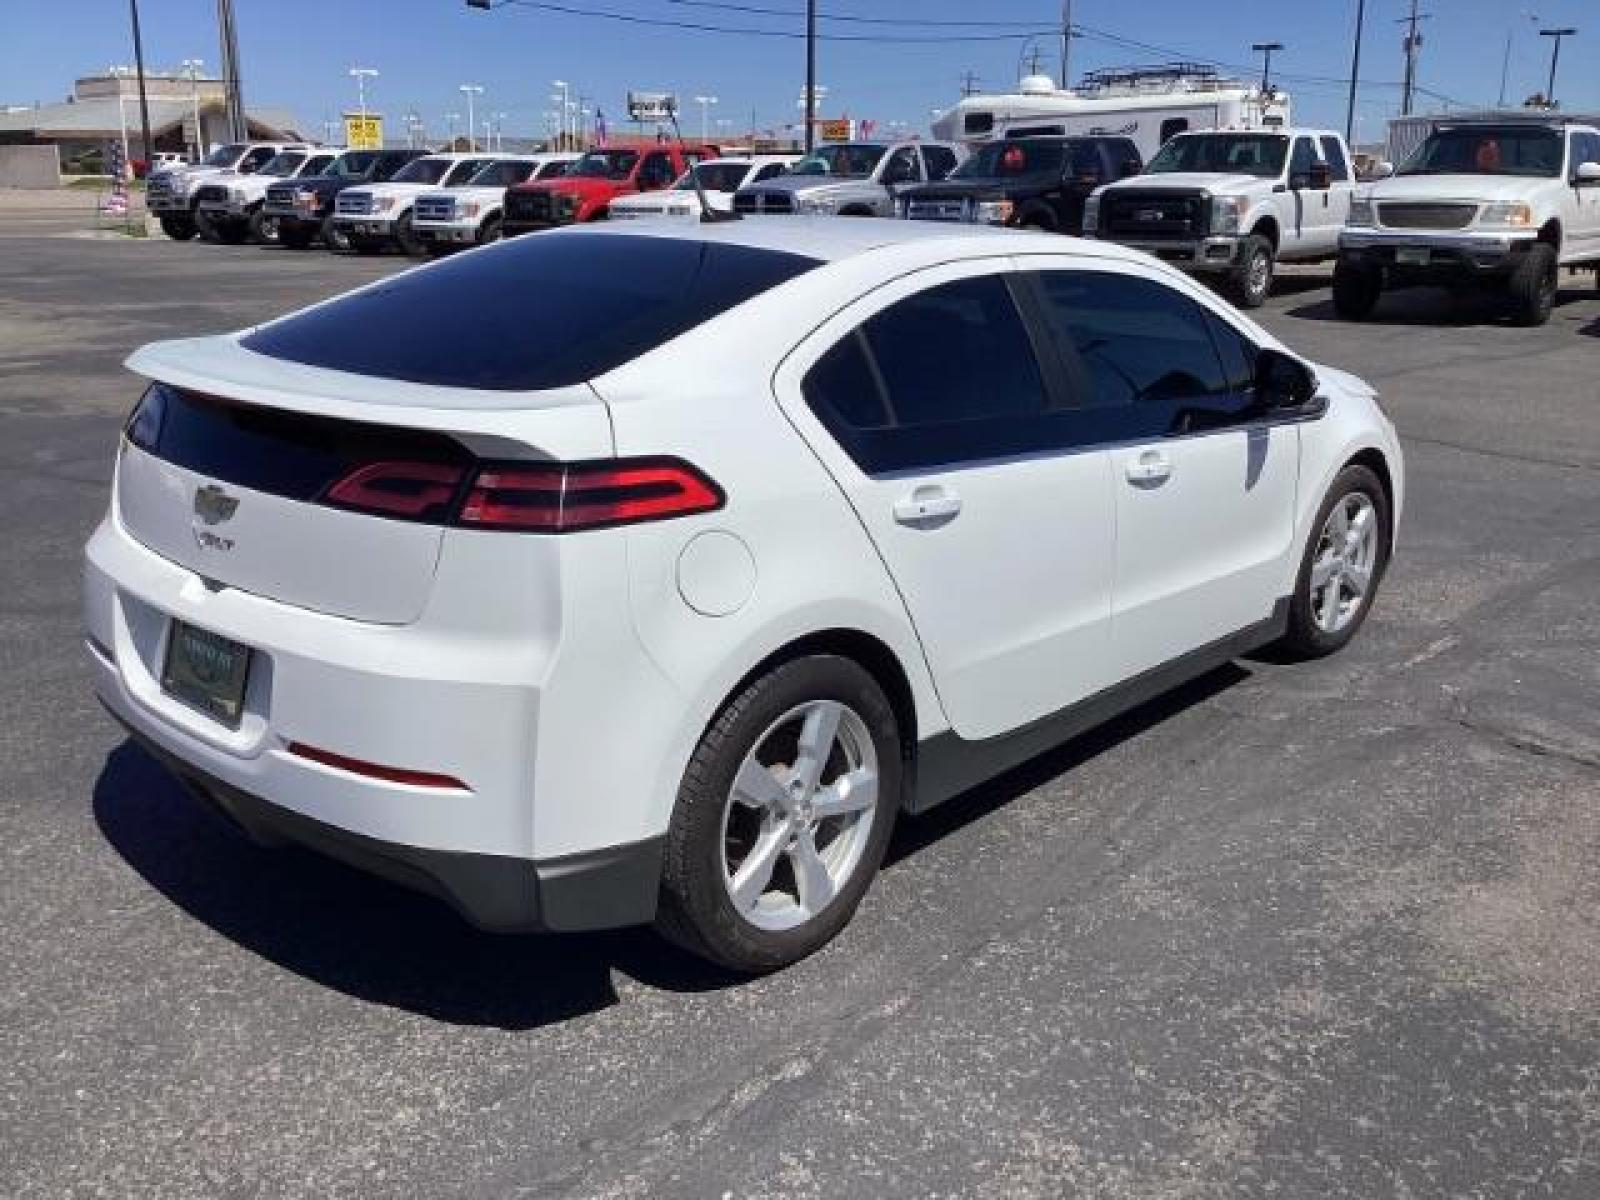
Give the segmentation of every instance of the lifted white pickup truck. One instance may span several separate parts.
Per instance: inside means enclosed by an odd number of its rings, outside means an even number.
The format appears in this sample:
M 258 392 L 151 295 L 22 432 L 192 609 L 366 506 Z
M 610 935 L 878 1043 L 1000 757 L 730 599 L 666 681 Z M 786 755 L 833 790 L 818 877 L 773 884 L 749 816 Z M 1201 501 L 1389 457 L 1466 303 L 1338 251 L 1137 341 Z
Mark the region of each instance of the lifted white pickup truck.
M 446 191 L 428 192 L 418 196 L 413 207 L 412 233 L 430 256 L 439 256 L 461 248 L 500 240 L 505 190 L 510 186 L 532 180 L 546 179 L 562 174 L 579 156 L 570 152 L 507 156 L 485 166 L 463 186 Z
M 1288 129 L 1279 131 L 1214 131 L 1180 134 L 1167 142 L 1140 174 L 1102 187 L 1087 200 L 1084 233 L 1146 251 L 1187 271 L 1222 278 L 1240 307 L 1257 308 L 1269 295 L 1276 262 L 1309 262 L 1334 258 L 1354 188 L 1350 154 L 1342 136 L 1330 130 Z
M 1600 129 L 1545 118 L 1440 124 L 1398 172 L 1358 192 L 1341 239 L 1333 292 L 1336 311 L 1349 320 L 1369 316 L 1385 289 L 1425 284 L 1445 285 L 1478 284 L 1504 289 L 1518 324 L 1539 325 L 1548 320 L 1555 301 L 1560 267 L 1600 269 Z

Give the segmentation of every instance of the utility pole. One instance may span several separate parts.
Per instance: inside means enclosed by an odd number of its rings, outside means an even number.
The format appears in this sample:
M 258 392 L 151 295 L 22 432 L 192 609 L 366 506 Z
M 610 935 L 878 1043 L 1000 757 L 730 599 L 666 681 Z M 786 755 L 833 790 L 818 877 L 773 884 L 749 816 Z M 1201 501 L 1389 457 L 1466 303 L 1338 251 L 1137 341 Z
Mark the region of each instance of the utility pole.
M 137 0 L 130 0 L 130 6 L 141 119 L 142 154 L 147 164 L 151 160 L 152 150 L 140 22 Z
M 201 117 L 198 93 L 198 76 L 204 61 L 197 59 L 184 59 L 181 64 L 191 83 L 192 114 L 194 125 L 194 138 L 193 143 L 194 159 L 197 163 L 203 156 L 203 138 L 201 126 Z
M 246 141 L 248 137 L 247 119 L 243 101 L 236 27 L 233 0 L 218 0 L 218 12 L 226 111 L 227 138 L 232 141 Z
M 1263 67 L 1261 89 L 1263 96 L 1267 95 L 1270 91 L 1270 65 L 1273 52 L 1285 49 L 1284 44 L 1280 42 L 1253 43 L 1252 50 L 1263 54 Z
M 1396 22 L 1409 26 L 1404 39 L 1405 65 L 1402 100 L 1402 115 L 1411 115 L 1415 83 L 1417 53 L 1422 43 L 1417 28 L 1419 22 L 1430 18 L 1431 14 L 1419 14 L 1418 9 L 1419 0 L 1411 0 L 1409 16 Z
M 1551 37 L 1553 41 L 1549 79 L 1545 95 L 1546 104 L 1552 110 L 1557 107 L 1555 96 L 1555 84 L 1561 41 L 1565 37 L 1574 35 L 1579 31 L 1573 27 L 1553 29 L 1540 29 L 1540 36 Z
M 351 67 L 348 72 L 350 76 L 356 79 L 358 87 L 358 105 L 361 116 L 365 119 L 368 113 L 365 97 L 365 82 L 368 77 L 374 78 L 379 75 L 378 70 L 372 68 L 356 67 Z
M 1070 88 L 1070 43 L 1073 36 L 1072 21 L 1072 0 L 1063 0 L 1062 11 L 1061 56 L 1061 87 L 1064 92 Z
M 804 151 L 808 156 L 814 151 L 816 110 L 816 0 L 807 0 L 806 11 L 806 61 Z
M 1365 0 L 1357 0 L 1357 10 L 1347 107 L 1346 136 L 1346 143 L 1353 148 L 1355 144 L 1356 106 L 1364 23 Z

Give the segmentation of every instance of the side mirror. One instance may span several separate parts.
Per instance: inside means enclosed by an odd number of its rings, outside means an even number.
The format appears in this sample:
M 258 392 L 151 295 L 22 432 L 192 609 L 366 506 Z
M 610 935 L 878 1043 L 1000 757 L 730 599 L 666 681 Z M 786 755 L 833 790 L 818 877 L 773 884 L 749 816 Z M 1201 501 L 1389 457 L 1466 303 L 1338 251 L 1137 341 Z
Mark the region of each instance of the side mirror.
M 1262 413 L 1300 408 L 1309 404 L 1316 394 L 1318 382 L 1313 372 L 1299 360 L 1273 348 L 1264 348 L 1259 353 L 1254 370 L 1254 387 L 1257 407 Z
M 1330 164 L 1320 162 L 1312 165 L 1309 174 L 1309 187 L 1314 190 L 1325 191 L 1331 189 L 1332 177 L 1332 172 Z
M 1380 161 L 1374 165 L 1369 174 L 1370 178 L 1376 180 L 1386 179 L 1394 175 L 1396 170 L 1395 165 L 1388 161 Z
M 1573 182 L 1578 185 L 1591 185 L 1600 184 L 1600 163 L 1589 161 L 1579 164 L 1575 171 Z

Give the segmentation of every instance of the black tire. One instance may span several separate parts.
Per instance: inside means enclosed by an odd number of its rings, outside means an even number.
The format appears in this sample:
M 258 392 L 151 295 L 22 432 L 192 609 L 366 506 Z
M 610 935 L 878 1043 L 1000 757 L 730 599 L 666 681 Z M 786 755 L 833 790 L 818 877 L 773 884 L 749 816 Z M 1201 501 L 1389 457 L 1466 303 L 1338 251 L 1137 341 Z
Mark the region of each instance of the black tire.
M 318 235 L 329 252 L 339 254 L 350 253 L 354 250 L 351 238 L 334 220 L 331 215 L 323 219 Z
M 1552 313 L 1559 283 L 1556 250 L 1546 242 L 1536 242 L 1528 248 L 1508 280 L 1508 291 L 1513 319 L 1520 326 L 1536 326 L 1546 324 Z
M 287 223 L 280 222 L 278 230 L 278 245 L 295 250 L 306 250 L 310 248 L 316 236 L 316 231 L 299 222 Z
M 381 254 L 385 248 L 386 241 L 364 235 L 351 234 L 346 237 L 348 251 L 361 256 L 373 256 Z
M 196 209 L 193 216 L 196 232 L 200 240 L 214 244 L 220 241 L 217 230 L 218 222 L 211 217 L 206 212 Z
M 490 216 L 484 220 L 479 229 L 477 237 L 477 245 L 485 245 L 501 240 L 503 235 L 502 228 L 502 218 L 498 216 Z
M 277 244 L 279 237 L 280 224 L 277 217 L 266 213 L 261 207 L 250 214 L 247 227 L 250 239 L 258 244 L 267 245 Z
M 790 965 L 821 948 L 847 924 L 879 869 L 899 809 L 903 762 L 899 728 L 891 705 L 874 678 L 856 662 L 839 656 L 819 655 L 789 661 L 753 681 L 728 701 L 701 738 L 683 778 L 668 831 L 656 927 L 665 937 L 691 952 L 735 971 L 755 973 Z M 816 701 L 835 701 L 854 713 L 865 730 L 878 764 L 877 800 L 856 865 L 819 912 L 788 929 L 761 929 L 738 911 L 729 892 L 725 840 L 733 827 L 724 825 L 724 809 L 730 805 L 734 780 L 745 760 L 787 713 Z
M 422 257 L 425 252 L 425 244 L 413 230 L 412 213 L 406 212 L 395 221 L 393 229 L 394 239 L 403 253 L 411 257 Z
M 1229 274 L 1230 293 L 1236 305 L 1244 310 L 1262 307 L 1270 293 L 1276 257 L 1271 242 L 1260 234 L 1251 234 L 1243 241 L 1238 261 Z
M 166 236 L 175 241 L 188 241 L 196 236 L 197 230 L 193 218 L 187 214 L 169 214 L 161 214 L 159 219 L 161 227 Z
M 1336 266 L 1333 277 L 1333 302 L 1336 314 L 1344 319 L 1357 321 L 1367 319 L 1375 309 L 1383 289 L 1383 274 L 1380 268 L 1340 261 Z
M 212 240 L 227 245 L 241 245 L 251 237 L 249 221 L 229 218 L 212 221 Z
M 1378 476 L 1366 466 L 1351 463 L 1336 476 L 1317 511 L 1303 554 L 1290 604 L 1287 632 L 1276 647 L 1288 657 L 1303 659 L 1321 658 L 1339 651 L 1356 635 L 1370 612 L 1388 564 L 1392 537 L 1392 516 L 1389 499 Z M 1377 517 L 1376 543 L 1367 590 L 1346 624 L 1334 631 L 1325 630 L 1317 621 L 1314 610 L 1312 573 L 1333 508 L 1355 494 L 1366 497 Z

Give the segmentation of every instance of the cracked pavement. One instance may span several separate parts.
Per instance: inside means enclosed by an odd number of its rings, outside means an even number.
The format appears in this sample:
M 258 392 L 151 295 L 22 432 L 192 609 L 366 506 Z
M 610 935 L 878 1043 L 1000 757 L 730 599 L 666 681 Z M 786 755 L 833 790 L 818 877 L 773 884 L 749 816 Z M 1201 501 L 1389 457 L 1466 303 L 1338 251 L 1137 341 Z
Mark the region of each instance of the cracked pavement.
M 117 364 L 141 340 L 237 327 L 393 270 L 400 264 L 258 249 L 12 237 L 0 245 L 0 522 L 9 563 L 0 597 L 0 979 L 0 1191 L 8 1196 L 1155 1197 L 1594 1197 L 1600 1188 L 1600 300 L 1591 277 L 1571 280 L 1549 327 L 1513 330 L 1471 298 L 1396 297 L 1362 327 L 1333 322 L 1324 273 L 1295 272 L 1261 318 L 1300 351 L 1373 380 L 1406 439 L 1411 488 L 1398 553 L 1371 620 L 1347 653 L 1309 666 L 1246 661 L 1208 676 L 900 829 L 886 870 L 845 935 L 813 960 L 767 980 L 730 981 L 639 933 L 506 940 L 474 933 L 434 903 L 302 853 L 254 850 L 190 800 L 98 711 L 78 645 L 77 552 L 101 510 L 118 423 L 138 389 Z

